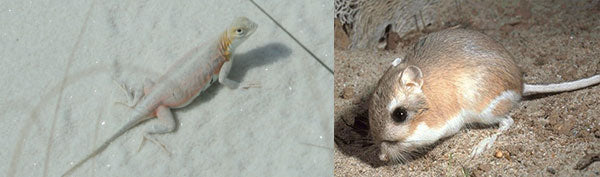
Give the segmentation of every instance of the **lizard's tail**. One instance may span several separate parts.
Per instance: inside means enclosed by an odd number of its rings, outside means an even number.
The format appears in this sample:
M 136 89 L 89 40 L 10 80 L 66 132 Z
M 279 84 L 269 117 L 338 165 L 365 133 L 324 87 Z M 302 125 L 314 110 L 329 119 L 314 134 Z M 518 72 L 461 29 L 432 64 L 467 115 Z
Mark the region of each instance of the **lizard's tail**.
M 573 81 L 554 84 L 542 85 L 538 85 L 524 84 L 524 88 L 523 93 L 525 95 L 529 95 L 541 93 L 551 93 L 568 91 L 575 90 L 579 89 L 598 84 L 600 83 L 600 75 L 594 75 L 594 76 L 587 78 L 582 79 Z
M 107 140 L 99 147 L 92 152 L 83 159 L 78 162 L 63 174 L 62 177 L 64 177 L 70 174 L 76 169 L 85 163 L 85 162 L 94 157 L 105 150 L 113 141 L 138 124 L 142 122 L 147 119 L 142 118 L 146 115 L 140 114 L 142 113 L 137 113 L 137 111 L 133 111 L 136 112 L 136 113 L 132 120 L 129 122 L 122 128 L 116 133 Z

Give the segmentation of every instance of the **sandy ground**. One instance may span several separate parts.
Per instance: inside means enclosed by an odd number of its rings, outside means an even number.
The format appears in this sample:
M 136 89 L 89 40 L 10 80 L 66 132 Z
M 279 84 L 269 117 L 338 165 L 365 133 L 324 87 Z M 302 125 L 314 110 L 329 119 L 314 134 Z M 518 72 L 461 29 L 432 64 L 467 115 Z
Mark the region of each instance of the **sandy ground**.
M 0 79 L 2 87 L 0 91 L 0 150 L 0 176 L 59 176 L 118 130 L 128 119 L 129 110 L 112 103 L 125 100 L 124 94 L 112 81 L 114 60 L 122 67 L 118 78 L 138 88 L 145 78 L 156 79 L 187 51 L 199 45 L 206 45 L 237 16 L 246 16 L 259 24 L 258 31 L 237 49 L 236 62 L 229 77 L 242 83 L 240 89 L 232 90 L 217 84 L 211 87 L 186 108 L 173 111 L 178 123 L 175 133 L 154 136 L 173 154 L 168 154 L 155 144 L 148 142 L 137 152 L 144 130 L 157 121 L 151 120 L 135 128 L 115 141 L 102 153 L 79 168 L 72 176 L 325 176 L 333 176 L 333 101 L 331 95 L 333 88 L 333 75 L 323 65 L 333 69 L 333 2 L 317 1 L 298 1 L 276 2 L 257 0 L 259 4 L 293 35 L 319 58 L 323 60 L 322 65 L 248 0 L 160 1 L 114 2 L 88 0 L 84 1 L 13 1 L 0 3 Z M 253 83 L 259 87 L 242 88 Z
M 404 164 L 381 164 L 372 152 L 366 151 L 374 147 L 361 142 L 368 138 L 366 131 L 367 110 L 366 103 L 377 81 L 394 58 L 404 56 L 410 45 L 400 45 L 396 50 L 378 51 L 368 49 L 353 51 L 335 49 L 335 129 L 336 145 L 334 158 L 335 176 L 547 176 L 551 175 L 566 176 L 600 176 L 600 163 L 596 162 L 582 170 L 574 170 L 574 165 L 588 153 L 600 153 L 600 85 L 576 91 L 530 98 L 526 98 L 511 114 L 515 122 L 508 132 L 498 138 L 493 148 L 477 158 L 469 160 L 468 156 L 473 146 L 494 132 L 496 128 L 464 129 L 454 136 L 445 140 L 417 159 Z M 587 77 L 600 73 L 600 1 L 555 1 L 551 3 L 544 1 L 505 3 L 461 1 L 461 18 L 456 16 L 457 21 L 445 21 L 441 24 L 460 24 L 464 27 L 481 31 L 501 43 L 512 54 L 524 73 L 524 80 L 528 83 L 552 83 Z M 441 30 L 448 27 L 440 27 L 417 33 L 416 37 L 407 39 L 410 44 L 428 32 Z M 341 35 L 336 30 L 336 43 Z M 494 157 L 498 152 L 502 157 Z

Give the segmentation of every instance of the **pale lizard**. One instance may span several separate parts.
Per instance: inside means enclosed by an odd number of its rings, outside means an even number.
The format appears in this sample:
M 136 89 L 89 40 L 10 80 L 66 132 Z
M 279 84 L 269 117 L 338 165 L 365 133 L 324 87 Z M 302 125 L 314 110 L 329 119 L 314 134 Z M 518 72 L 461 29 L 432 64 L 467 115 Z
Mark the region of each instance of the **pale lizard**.
M 164 124 L 157 124 L 149 128 L 143 138 L 148 134 L 159 134 L 171 132 L 175 129 L 175 122 L 171 110 L 173 108 L 180 108 L 186 106 L 203 91 L 207 89 L 215 80 L 227 87 L 234 89 L 238 87 L 239 83 L 227 78 L 229 72 L 233 61 L 232 55 L 237 46 L 238 46 L 250 36 L 254 33 L 258 25 L 245 17 L 238 17 L 233 22 L 220 36 L 214 45 L 209 48 L 202 48 L 196 47 L 185 55 L 154 83 L 148 80 L 146 82 L 143 89 L 144 95 L 137 100 L 134 100 L 133 110 L 131 114 L 131 119 L 121 129 L 102 144 L 102 145 L 73 166 L 62 175 L 65 176 L 71 173 L 88 160 L 97 155 L 107 148 L 108 145 L 123 134 L 143 121 L 156 117 Z

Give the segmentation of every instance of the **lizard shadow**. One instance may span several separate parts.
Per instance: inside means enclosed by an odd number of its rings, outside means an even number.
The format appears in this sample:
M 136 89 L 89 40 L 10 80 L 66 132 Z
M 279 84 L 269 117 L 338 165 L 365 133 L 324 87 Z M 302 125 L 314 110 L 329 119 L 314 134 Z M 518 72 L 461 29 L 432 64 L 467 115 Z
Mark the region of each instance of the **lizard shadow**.
M 244 53 L 238 54 L 234 54 L 235 61 L 232 66 L 231 71 L 228 76 L 228 78 L 237 81 L 241 81 L 250 69 L 274 63 L 279 60 L 285 58 L 291 54 L 291 49 L 283 44 L 276 42 L 275 43 L 271 43 L 261 47 L 256 48 Z M 209 87 L 205 92 L 200 95 L 187 106 L 177 110 L 184 112 L 188 110 L 192 109 L 201 104 L 213 98 L 217 93 L 223 86 L 222 84 L 216 84 L 216 85 Z M 241 82 L 239 87 L 236 89 L 242 89 L 244 82 Z
M 253 68 L 271 64 L 281 59 L 287 58 L 291 53 L 291 49 L 283 44 L 282 43 L 275 42 L 266 45 L 249 51 L 248 52 L 233 56 L 235 60 L 232 66 L 229 78 L 238 81 L 242 81 L 248 70 Z

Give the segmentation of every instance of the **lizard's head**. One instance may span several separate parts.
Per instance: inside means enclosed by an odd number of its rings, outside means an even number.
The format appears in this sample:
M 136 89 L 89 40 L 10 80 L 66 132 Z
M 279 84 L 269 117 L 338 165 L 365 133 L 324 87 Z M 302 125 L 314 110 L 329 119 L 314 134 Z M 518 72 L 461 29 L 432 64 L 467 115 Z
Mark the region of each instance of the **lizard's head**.
M 227 33 L 230 41 L 230 49 L 234 49 L 245 40 L 254 33 L 258 25 L 254 22 L 245 17 L 237 17 L 233 22 L 228 29 Z

